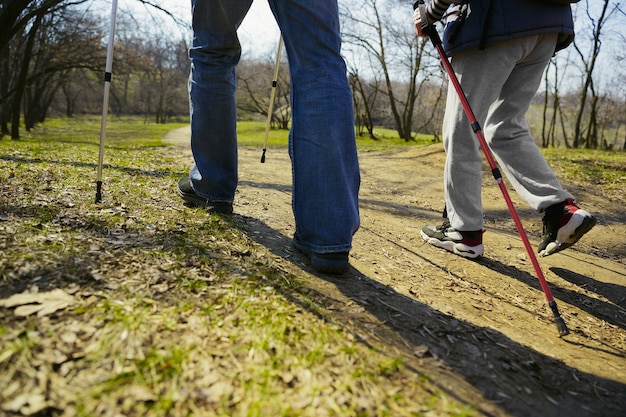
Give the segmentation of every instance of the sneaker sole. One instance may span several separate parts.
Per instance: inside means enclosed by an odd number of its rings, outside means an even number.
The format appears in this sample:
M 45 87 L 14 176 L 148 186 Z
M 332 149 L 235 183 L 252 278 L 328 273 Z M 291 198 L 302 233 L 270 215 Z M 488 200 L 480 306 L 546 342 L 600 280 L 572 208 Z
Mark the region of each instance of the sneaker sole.
M 482 256 L 484 253 L 484 249 L 483 245 L 480 245 L 471 247 L 461 243 L 457 243 L 452 241 L 442 241 L 438 239 L 430 237 L 422 231 L 420 231 L 421 237 L 428 243 L 432 245 L 446 250 L 460 256 L 467 258 L 473 259 Z
M 578 210 L 572 217 L 568 223 L 559 229 L 557 236 L 557 241 L 549 243 L 544 250 L 540 252 L 540 256 L 545 257 L 557 253 L 570 247 L 576 243 L 597 224 L 597 219 L 589 213 L 583 210 Z

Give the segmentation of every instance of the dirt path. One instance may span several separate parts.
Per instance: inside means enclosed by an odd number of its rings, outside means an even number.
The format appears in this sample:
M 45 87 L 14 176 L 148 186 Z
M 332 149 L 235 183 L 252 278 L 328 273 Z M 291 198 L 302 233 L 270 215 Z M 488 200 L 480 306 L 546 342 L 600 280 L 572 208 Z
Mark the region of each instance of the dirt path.
M 560 338 L 533 269 L 501 195 L 490 174 L 484 174 L 483 198 L 487 232 L 484 237 L 485 256 L 477 261 L 466 260 L 424 243 L 418 232 L 423 225 L 440 223 L 443 193 L 441 177 L 445 155 L 440 144 L 401 151 L 380 153 L 361 153 L 362 188 L 361 193 L 361 228 L 355 236 L 350 261 L 354 268 L 345 277 L 312 276 L 302 256 L 289 245 L 294 228 L 290 202 L 291 171 L 286 150 L 268 149 L 266 164 L 260 164 L 261 149 L 240 149 L 240 183 L 235 203 L 235 218 L 252 238 L 274 254 L 276 264 L 294 274 L 308 276 L 307 284 L 328 299 L 328 309 L 365 341 L 403 356 L 407 365 L 428 376 L 449 395 L 473 406 L 485 415 L 514 416 L 623 416 L 626 409 L 626 222 L 624 195 L 603 195 L 601 188 L 563 184 L 578 197 L 580 205 L 599 216 L 599 224 L 573 248 L 539 261 L 571 335 Z M 511 195 L 534 247 L 538 245 L 542 218 L 531 210 L 511 190 Z M 187 128 L 171 132 L 166 140 L 181 147 L 182 155 L 190 162 Z

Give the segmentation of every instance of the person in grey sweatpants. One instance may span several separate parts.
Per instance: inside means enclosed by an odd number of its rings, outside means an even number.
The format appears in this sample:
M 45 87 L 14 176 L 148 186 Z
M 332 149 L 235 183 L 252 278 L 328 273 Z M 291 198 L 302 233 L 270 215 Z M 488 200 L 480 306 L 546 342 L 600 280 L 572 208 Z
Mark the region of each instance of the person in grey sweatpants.
M 570 7 L 525 0 L 469 0 L 451 10 L 453 18 L 444 32 L 444 47 L 451 60 L 451 64 L 488 143 L 498 163 L 517 192 L 532 208 L 544 213 L 544 235 L 538 251 L 540 255 L 546 256 L 571 246 L 596 224 L 595 217 L 575 204 L 573 195 L 564 189 L 536 145 L 525 120 L 525 115 L 532 99 L 538 89 L 547 65 L 556 51 L 568 45 L 573 38 L 573 24 Z M 481 199 L 482 165 L 483 160 L 480 145 L 466 116 L 455 88 L 449 85 L 442 132 L 446 154 L 444 177 L 446 210 L 442 226 L 425 226 L 420 233 L 427 242 L 462 256 L 473 258 L 482 255 L 483 212 Z M 417 33 L 421 36 L 422 19 L 428 19 L 429 24 L 440 19 L 452 0 L 435 0 L 414 15 Z

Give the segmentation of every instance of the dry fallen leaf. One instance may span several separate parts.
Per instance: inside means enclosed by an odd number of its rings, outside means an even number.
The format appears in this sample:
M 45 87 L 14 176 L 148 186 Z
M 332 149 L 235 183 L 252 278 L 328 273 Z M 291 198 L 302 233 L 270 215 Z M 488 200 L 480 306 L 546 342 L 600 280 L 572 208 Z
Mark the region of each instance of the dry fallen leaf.
M 28 416 L 33 415 L 47 408 L 47 403 L 44 395 L 40 393 L 23 393 L 15 398 L 2 404 L 2 410 L 14 412 L 18 412 L 22 415 Z
M 0 307 L 17 307 L 14 313 L 18 316 L 27 316 L 36 313 L 38 317 L 42 317 L 48 315 L 65 308 L 75 303 L 75 298 L 59 288 L 49 292 L 35 293 L 26 293 L 16 294 L 6 299 L 0 301 Z

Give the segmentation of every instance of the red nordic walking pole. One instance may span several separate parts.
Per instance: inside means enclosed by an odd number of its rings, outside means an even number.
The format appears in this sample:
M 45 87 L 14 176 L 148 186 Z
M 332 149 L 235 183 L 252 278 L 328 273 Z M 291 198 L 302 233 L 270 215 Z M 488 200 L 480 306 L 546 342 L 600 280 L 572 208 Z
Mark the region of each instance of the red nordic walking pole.
M 440 38 L 436 29 L 427 22 L 425 10 L 421 15 L 423 16 L 421 31 L 428 36 L 436 49 L 446 72 L 457 93 L 465 113 L 468 118 L 472 128 L 478 139 L 493 176 L 498 184 L 524 245 L 535 271 L 548 304 L 553 313 L 558 330 L 560 336 L 568 335 L 570 332 L 565 323 L 558 310 L 557 305 L 541 269 L 537 258 L 529 241 L 522 224 L 504 183 L 502 176 L 482 132 L 480 125 L 475 116 L 470 106 L 466 96 L 446 55 Z M 422 0 L 414 2 L 414 9 L 420 7 L 424 8 Z

